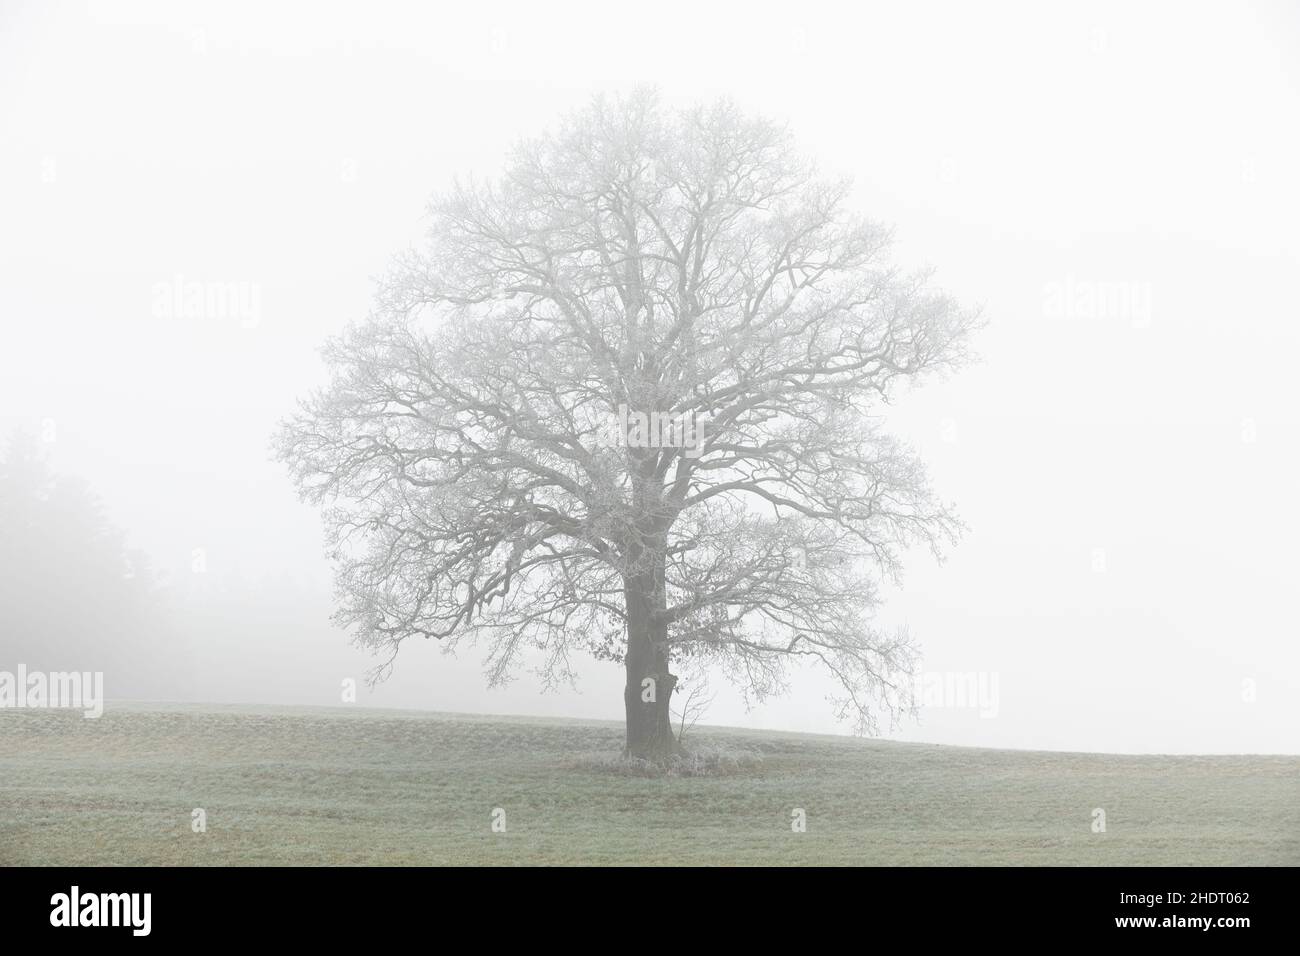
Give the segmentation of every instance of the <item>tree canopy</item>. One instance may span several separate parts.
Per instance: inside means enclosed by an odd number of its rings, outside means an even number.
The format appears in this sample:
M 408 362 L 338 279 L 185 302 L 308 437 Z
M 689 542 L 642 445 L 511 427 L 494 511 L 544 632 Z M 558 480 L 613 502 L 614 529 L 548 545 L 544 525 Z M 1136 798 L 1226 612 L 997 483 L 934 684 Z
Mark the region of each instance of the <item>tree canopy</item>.
M 928 273 L 906 273 L 889 262 L 890 230 L 850 210 L 850 183 L 824 176 L 797 152 L 786 130 L 725 103 L 679 110 L 641 92 L 625 99 L 597 100 L 546 135 L 519 144 L 498 179 L 458 183 L 431 201 L 427 242 L 399 257 L 381 283 L 374 313 L 325 346 L 332 381 L 305 401 L 278 435 L 278 450 L 306 499 L 323 504 L 338 569 L 339 619 L 363 645 L 393 654 L 409 637 L 486 642 L 489 681 L 504 681 L 525 650 L 542 652 L 547 680 L 568 680 L 576 652 L 627 664 L 630 727 L 635 687 L 668 674 L 673 661 L 720 669 L 756 699 L 782 689 L 790 661 L 816 659 L 838 680 L 837 711 L 867 733 L 878 729 L 878 716 L 906 709 L 914 648 L 905 632 L 885 632 L 872 623 L 881 580 L 898 575 L 903 550 L 918 542 L 939 550 L 959 529 L 958 519 L 930 489 L 922 463 L 883 427 L 879 411 L 900 386 L 959 366 L 979 317 L 930 285 Z

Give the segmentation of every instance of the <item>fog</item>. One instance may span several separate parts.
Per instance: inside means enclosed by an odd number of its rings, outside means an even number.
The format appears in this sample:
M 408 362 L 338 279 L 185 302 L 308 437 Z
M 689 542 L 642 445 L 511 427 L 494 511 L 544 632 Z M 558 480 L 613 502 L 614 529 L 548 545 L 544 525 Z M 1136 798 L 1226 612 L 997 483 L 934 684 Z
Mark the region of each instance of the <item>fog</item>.
M 106 673 L 106 696 L 339 706 L 341 682 L 377 664 L 330 624 L 331 580 L 318 511 L 302 503 L 268 447 L 277 425 L 323 377 L 318 346 L 371 308 L 374 276 L 420 235 L 426 200 L 458 174 L 491 175 L 516 139 L 543 131 L 596 94 L 653 84 L 671 104 L 731 96 L 745 109 L 783 121 L 825 169 L 855 177 L 854 206 L 895 227 L 895 257 L 906 266 L 934 265 L 941 286 L 985 311 L 976 366 L 910 394 L 890 412 L 890 428 L 915 446 L 969 528 L 943 564 L 918 550 L 882 615 L 911 629 L 930 675 L 977 675 L 996 690 L 996 707 L 930 706 L 890 737 L 977 746 L 1127 752 L 1300 753 L 1300 650 L 1295 639 L 1300 393 L 1296 375 L 1300 199 L 1300 12 L 1288 4 L 1007 6 L 751 4 L 373 6 L 5 3 L 0 15 L 0 431 L 35 435 L 55 473 L 83 478 L 128 540 L 186 597 L 189 632 L 148 676 Z M 545 693 L 525 666 L 507 689 L 485 690 L 480 659 L 409 642 L 389 680 L 359 692 L 357 706 L 622 719 L 621 670 L 588 661 L 576 689 Z M 820 675 L 803 672 L 783 698 L 750 708 L 720 680 L 705 723 L 839 734 Z M 0 669 L 40 642 L 38 619 L 29 633 L 0 634 Z M 87 646 L 118 639 L 110 622 L 86 617 Z

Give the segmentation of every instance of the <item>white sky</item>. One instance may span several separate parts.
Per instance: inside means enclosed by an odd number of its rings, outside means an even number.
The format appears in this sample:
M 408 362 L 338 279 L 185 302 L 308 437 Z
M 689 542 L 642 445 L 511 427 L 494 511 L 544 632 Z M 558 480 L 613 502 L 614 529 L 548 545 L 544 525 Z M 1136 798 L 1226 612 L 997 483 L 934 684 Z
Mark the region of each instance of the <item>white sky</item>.
M 201 546 L 213 572 L 289 576 L 324 593 L 329 581 L 317 520 L 266 453 L 273 425 L 321 375 L 315 347 L 369 307 L 372 275 L 419 233 L 424 200 L 458 171 L 492 172 L 509 144 L 599 92 L 655 83 L 672 102 L 726 96 L 783 121 L 827 168 L 855 175 L 861 209 L 897 227 L 899 261 L 938 266 L 938 282 L 987 311 L 982 364 L 905 400 L 894 417 L 972 530 L 943 566 L 920 553 L 883 617 L 908 624 L 926 650 L 926 670 L 998 674 L 998 715 L 933 707 L 897 737 L 974 745 L 1113 751 L 1300 752 L 1300 658 L 1295 610 L 1300 514 L 1295 492 L 1300 388 L 1294 370 L 1300 313 L 1300 8 L 1293 4 L 583 4 L 337 5 L 0 3 L 0 428 L 57 423 L 56 467 L 88 478 L 135 543 L 181 573 Z M 361 698 L 368 705 L 621 718 L 621 672 L 592 664 L 578 694 L 544 695 L 527 675 L 506 691 L 484 691 L 472 656 L 450 661 L 423 644 L 403 654 L 393 680 Z M 262 702 L 336 704 L 340 678 L 361 673 L 368 660 L 316 622 L 275 647 L 213 647 L 203 697 Z M 154 287 L 181 280 L 249 284 L 260 291 L 259 322 L 154 316 Z M 835 732 L 818 678 L 802 676 L 787 699 L 750 711 L 721 694 L 708 722 Z M 1107 289 L 1134 297 L 1106 312 L 1088 294 Z

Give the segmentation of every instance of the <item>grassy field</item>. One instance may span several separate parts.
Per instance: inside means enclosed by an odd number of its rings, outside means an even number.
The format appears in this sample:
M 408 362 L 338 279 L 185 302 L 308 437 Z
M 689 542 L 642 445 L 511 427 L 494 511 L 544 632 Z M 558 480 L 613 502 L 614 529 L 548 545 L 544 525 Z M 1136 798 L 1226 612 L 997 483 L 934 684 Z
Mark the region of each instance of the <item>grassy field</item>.
M 1300 864 L 1300 758 L 1127 756 L 986 750 L 720 729 L 701 730 L 697 746 L 748 759 L 721 776 L 645 778 L 610 771 L 597 756 L 618 753 L 620 724 L 376 711 L 118 704 L 96 721 L 60 711 L 0 711 L 0 864 L 124 865 L 141 864 L 1067 864 Z M 191 811 L 206 810 L 207 833 L 191 832 Z M 806 810 L 807 832 L 791 832 L 792 809 Z M 1092 833 L 1093 808 L 1106 812 L 1106 833 Z M 506 833 L 491 832 L 493 809 L 505 810 Z

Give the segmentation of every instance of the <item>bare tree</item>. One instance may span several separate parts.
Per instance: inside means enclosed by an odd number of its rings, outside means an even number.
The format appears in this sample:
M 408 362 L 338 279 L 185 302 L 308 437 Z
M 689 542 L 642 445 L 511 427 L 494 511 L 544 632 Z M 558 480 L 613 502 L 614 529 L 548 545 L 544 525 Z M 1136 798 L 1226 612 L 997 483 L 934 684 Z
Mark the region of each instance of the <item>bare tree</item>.
M 687 681 L 679 681 L 680 690 L 677 691 L 680 709 L 676 714 L 679 720 L 679 728 L 676 739 L 678 748 L 683 749 L 687 731 L 693 729 L 703 717 L 717 695 L 710 693 L 707 676 Z
M 614 102 L 599 99 L 548 135 L 520 144 L 497 181 L 460 183 L 431 203 L 427 246 L 402 256 L 382 284 L 374 312 L 323 350 L 333 378 L 282 428 L 277 447 L 305 498 L 324 505 L 338 571 L 339 619 L 363 645 L 391 653 L 375 677 L 385 675 L 401 642 L 412 637 L 485 640 L 489 682 L 504 681 L 525 650 L 540 652 L 547 681 L 572 680 L 571 655 L 582 650 L 625 666 L 626 753 L 662 760 L 674 747 L 670 718 L 674 658 L 718 667 L 756 699 L 782 690 L 789 661 L 818 660 L 838 680 L 837 712 L 866 733 L 907 705 L 906 679 L 915 655 L 908 636 L 872 627 L 879 577 L 897 575 L 901 550 L 918 541 L 937 549 L 958 530 L 956 518 L 931 494 L 920 461 L 882 430 L 877 410 L 900 385 L 959 365 L 977 315 L 885 261 L 889 231 L 846 210 L 849 183 L 822 177 L 795 152 L 784 130 L 725 103 L 678 112 L 643 92 Z

